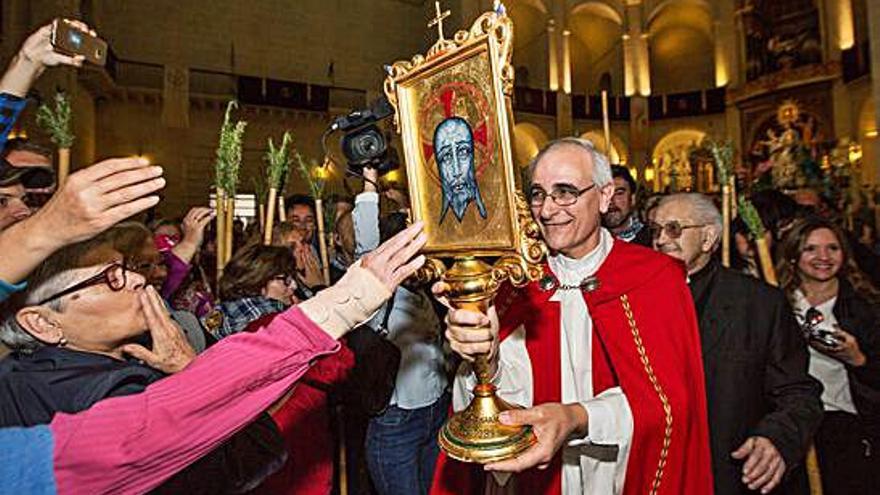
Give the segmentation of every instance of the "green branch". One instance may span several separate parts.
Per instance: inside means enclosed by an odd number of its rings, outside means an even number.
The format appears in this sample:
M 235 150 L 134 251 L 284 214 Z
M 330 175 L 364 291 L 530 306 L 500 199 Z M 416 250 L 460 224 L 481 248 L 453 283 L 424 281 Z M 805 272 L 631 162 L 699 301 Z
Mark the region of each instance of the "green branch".
M 268 150 L 265 157 L 268 164 L 267 171 L 267 183 L 269 188 L 275 188 L 279 191 L 283 191 L 292 160 L 291 153 L 293 152 L 292 145 L 292 139 L 289 132 L 285 132 L 282 139 L 280 147 L 276 148 L 271 137 L 268 140 Z
M 217 188 L 225 191 L 227 195 L 234 196 L 239 180 L 239 173 L 242 157 L 242 144 L 244 132 L 247 122 L 243 121 L 231 122 L 231 111 L 239 106 L 234 100 L 228 103 L 223 122 L 221 126 L 218 146 L 216 151 L 215 174 L 215 181 Z
M 69 101 L 64 93 L 59 91 L 54 98 L 54 108 L 50 107 L 47 103 L 43 103 L 37 110 L 36 121 L 45 131 L 49 133 L 52 141 L 59 148 L 70 148 L 74 141 L 74 136 L 71 128 L 72 114 L 71 106 Z
M 268 189 L 266 186 L 265 180 L 262 177 L 259 176 L 251 178 L 252 184 L 256 198 L 257 204 L 264 205 L 268 198 Z
M 765 228 L 757 211 L 751 201 L 742 196 L 738 199 L 739 213 L 750 232 L 755 239 L 760 239 L 764 238 L 765 232 Z
M 297 162 L 300 174 L 307 183 L 309 187 L 310 194 L 316 199 L 320 198 L 323 199 L 323 195 L 325 184 L 325 180 L 315 177 L 314 171 L 320 166 L 314 161 L 311 165 L 307 164 L 305 160 L 299 152 L 294 150 L 293 153 L 294 158 Z
M 727 184 L 734 173 L 734 167 L 733 163 L 734 155 L 734 149 L 733 144 L 729 141 L 716 142 L 707 138 L 703 141 L 703 146 L 708 148 L 712 154 L 719 182 L 723 185 Z

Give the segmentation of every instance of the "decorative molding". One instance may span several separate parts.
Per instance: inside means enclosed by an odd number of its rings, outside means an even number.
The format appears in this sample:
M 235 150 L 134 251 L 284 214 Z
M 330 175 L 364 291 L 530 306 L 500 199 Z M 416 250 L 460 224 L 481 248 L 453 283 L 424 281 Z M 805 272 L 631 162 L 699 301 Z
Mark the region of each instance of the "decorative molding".
M 814 64 L 776 72 L 761 77 L 736 88 L 728 89 L 727 96 L 728 105 L 741 102 L 771 92 L 838 78 L 842 76 L 842 64 L 836 60 L 822 64 Z

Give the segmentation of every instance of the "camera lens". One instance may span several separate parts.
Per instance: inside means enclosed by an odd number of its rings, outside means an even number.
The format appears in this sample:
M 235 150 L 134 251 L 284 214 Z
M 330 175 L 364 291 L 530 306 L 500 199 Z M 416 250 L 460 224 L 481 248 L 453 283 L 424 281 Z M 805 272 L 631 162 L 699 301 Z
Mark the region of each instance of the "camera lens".
M 381 157 L 387 150 L 387 144 L 384 136 L 379 129 L 374 126 L 370 126 L 351 132 L 343 137 L 342 145 L 343 151 L 347 159 L 352 163 L 362 165 Z
M 379 139 L 374 134 L 365 134 L 356 139 L 353 144 L 353 149 L 357 154 L 365 157 L 369 157 L 374 155 L 380 147 Z

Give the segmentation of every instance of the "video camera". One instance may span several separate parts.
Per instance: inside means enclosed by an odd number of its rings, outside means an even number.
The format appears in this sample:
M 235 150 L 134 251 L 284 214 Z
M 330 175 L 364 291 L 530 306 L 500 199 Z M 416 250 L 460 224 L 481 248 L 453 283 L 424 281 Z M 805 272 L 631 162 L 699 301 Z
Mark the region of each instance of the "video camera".
M 341 142 L 342 151 L 348 162 L 348 167 L 351 172 L 361 176 L 364 168 L 375 168 L 381 175 L 399 167 L 399 160 L 397 151 L 389 145 L 390 135 L 378 127 L 377 123 L 393 114 L 393 109 L 385 96 L 377 100 L 367 109 L 354 111 L 344 116 L 337 117 L 328 130 L 345 132 Z

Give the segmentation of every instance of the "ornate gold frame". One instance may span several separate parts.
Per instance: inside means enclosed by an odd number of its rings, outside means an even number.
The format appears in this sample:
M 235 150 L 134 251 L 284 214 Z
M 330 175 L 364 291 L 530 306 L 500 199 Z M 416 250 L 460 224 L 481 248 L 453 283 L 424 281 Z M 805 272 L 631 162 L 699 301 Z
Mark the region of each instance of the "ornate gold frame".
M 500 156 L 504 179 L 507 210 L 503 214 L 508 220 L 511 234 L 503 245 L 487 245 L 486 239 L 453 249 L 442 249 L 431 245 L 431 235 L 424 251 L 430 256 L 418 276 L 423 282 L 442 278 L 448 288 L 446 294 L 452 306 L 486 313 L 501 283 L 508 280 L 517 287 L 539 279 L 542 274 L 540 263 L 547 251 L 524 198 L 518 190 L 518 175 L 514 170 L 511 140 L 513 125 L 511 101 L 514 71 L 511 65 L 513 30 L 512 21 L 500 9 L 480 16 L 469 29 L 457 32 L 452 40 L 444 39 L 441 26 L 439 39 L 424 56 L 416 55 L 409 61 L 399 61 L 389 67 L 384 87 L 386 95 L 395 109 L 395 126 L 402 136 L 414 220 L 425 220 L 425 187 L 419 167 L 424 167 L 416 109 L 410 107 L 412 86 L 417 82 L 468 61 L 472 57 L 488 54 L 492 96 L 499 140 Z M 474 390 L 474 399 L 466 409 L 453 415 L 442 428 L 438 436 L 439 444 L 452 458 L 467 462 L 486 463 L 517 456 L 537 441 L 530 427 L 504 425 L 497 420 L 500 412 L 517 407 L 500 399 L 491 383 L 487 356 L 476 356 L 474 367 L 478 383 Z M 440 258 L 455 258 L 449 270 Z M 479 258 L 494 258 L 491 266 Z M 437 23 L 444 17 L 436 3 L 438 14 Z
M 490 256 L 520 255 L 532 259 L 522 248 L 530 237 L 526 233 L 518 211 L 521 200 L 517 193 L 518 177 L 514 169 L 511 139 L 512 121 L 511 97 L 513 88 L 513 70 L 511 63 L 513 32 L 512 21 L 505 15 L 489 11 L 479 17 L 468 30 L 458 31 L 451 40 L 441 38 L 428 52 L 427 56 L 416 55 L 410 60 L 397 62 L 387 68 L 388 74 L 384 84 L 385 93 L 395 110 L 394 125 L 402 137 L 412 208 L 413 220 L 425 220 L 428 216 L 425 205 L 426 186 L 418 178 L 418 169 L 424 165 L 419 148 L 420 142 L 416 110 L 410 102 L 414 94 L 414 83 L 462 63 L 487 51 L 492 74 L 492 86 L 491 90 L 500 143 L 500 154 L 507 186 L 506 201 L 510 207 L 506 215 L 512 237 L 503 245 L 479 245 L 450 248 L 439 248 L 433 245 L 430 237 L 424 252 L 440 258 L 465 255 Z

